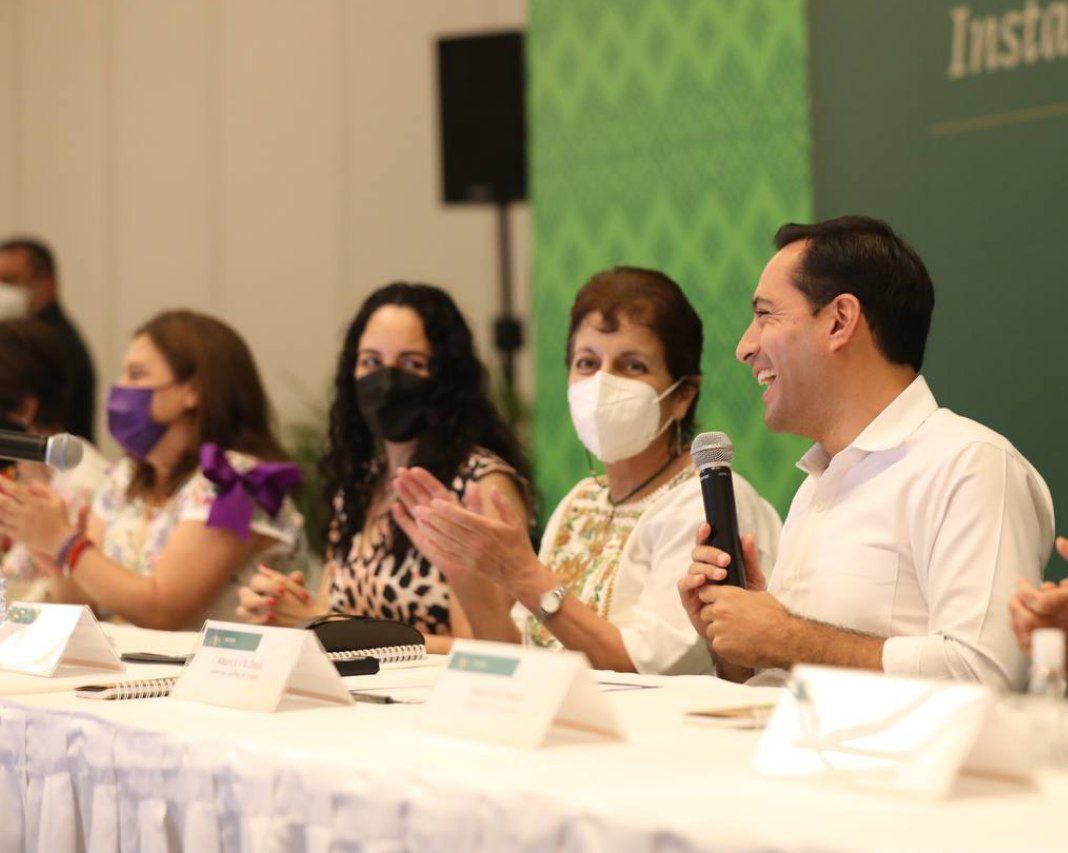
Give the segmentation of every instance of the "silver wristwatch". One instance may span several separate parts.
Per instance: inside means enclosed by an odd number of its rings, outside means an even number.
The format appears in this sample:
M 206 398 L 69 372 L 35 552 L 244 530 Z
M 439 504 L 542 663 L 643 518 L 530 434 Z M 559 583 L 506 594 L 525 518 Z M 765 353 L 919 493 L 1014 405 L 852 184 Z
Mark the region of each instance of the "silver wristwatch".
M 562 600 L 568 594 L 568 590 L 564 585 L 559 585 L 553 589 L 542 594 L 539 599 L 539 605 L 533 616 L 540 624 L 544 624 L 549 618 L 558 612 L 562 604 Z

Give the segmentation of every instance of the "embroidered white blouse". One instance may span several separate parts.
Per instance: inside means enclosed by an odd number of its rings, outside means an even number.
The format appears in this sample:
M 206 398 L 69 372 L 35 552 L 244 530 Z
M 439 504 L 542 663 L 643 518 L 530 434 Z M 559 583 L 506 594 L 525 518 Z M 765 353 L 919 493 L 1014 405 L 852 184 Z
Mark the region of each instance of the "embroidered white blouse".
M 704 518 L 700 484 L 694 469 L 687 469 L 642 500 L 613 507 L 608 500 L 608 489 L 594 478 L 583 479 L 561 502 L 550 517 L 539 556 L 573 595 L 619 628 L 625 648 L 639 673 L 682 674 L 711 674 L 715 671 L 704 640 L 694 631 L 680 601 L 676 583 L 688 571 L 697 528 Z M 762 565 L 771 565 L 776 554 L 781 523 L 776 511 L 742 476 L 733 475 L 740 531 L 755 534 Z M 519 603 L 512 614 L 526 644 L 560 649 L 560 642 Z

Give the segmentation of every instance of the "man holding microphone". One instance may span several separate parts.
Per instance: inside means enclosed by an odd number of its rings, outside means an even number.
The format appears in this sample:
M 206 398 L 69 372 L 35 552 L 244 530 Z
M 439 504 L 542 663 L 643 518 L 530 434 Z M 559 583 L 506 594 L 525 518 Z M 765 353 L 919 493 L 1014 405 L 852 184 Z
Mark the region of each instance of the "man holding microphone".
M 802 662 L 880 670 L 895 675 L 973 680 L 1001 687 L 1020 687 L 1026 679 L 1026 659 L 1014 640 L 1007 607 L 1020 577 L 1036 585 L 1053 542 L 1053 510 L 1049 491 L 1039 474 L 1003 436 L 939 406 L 920 372 L 934 301 L 932 282 L 918 254 L 883 222 L 862 217 L 846 217 L 812 225 L 785 225 L 774 237 L 778 251 L 765 267 L 753 297 L 753 318 L 736 352 L 764 388 L 765 421 L 770 429 L 804 436 L 816 442 L 797 464 L 808 475 L 792 502 L 766 592 L 761 568 L 743 542 L 749 590 L 721 585 L 729 555 L 703 544 L 710 530 L 702 525 L 689 573 L 679 582 L 680 594 L 695 629 L 706 639 L 721 675 L 740 681 L 759 669 L 785 669 Z

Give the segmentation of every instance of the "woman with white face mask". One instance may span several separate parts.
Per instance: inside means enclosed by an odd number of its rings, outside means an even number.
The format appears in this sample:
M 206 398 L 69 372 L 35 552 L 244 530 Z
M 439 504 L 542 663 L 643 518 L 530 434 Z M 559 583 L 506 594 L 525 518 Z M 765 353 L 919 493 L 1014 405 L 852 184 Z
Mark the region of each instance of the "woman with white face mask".
M 493 492 L 468 494 L 462 507 L 425 471 L 413 469 L 399 471 L 394 485 L 401 503 L 393 510 L 398 523 L 446 575 L 469 618 L 475 637 L 584 651 L 594 668 L 650 673 L 710 673 L 712 664 L 702 641 L 694 635 L 674 589 L 679 576 L 686 571 L 703 507 L 699 482 L 688 455 L 700 382 L 702 323 L 678 285 L 657 271 L 623 267 L 596 274 L 580 291 L 572 308 L 568 335 L 569 403 L 574 427 L 587 451 L 604 465 L 605 474 L 581 480 L 556 508 L 547 526 L 539 556 L 532 552 L 522 523 Z M 760 559 L 773 559 L 781 524 L 773 508 L 740 476 L 733 476 L 741 532 L 753 534 Z M 486 595 L 486 584 L 502 587 L 517 604 L 510 612 L 499 606 L 500 596 Z

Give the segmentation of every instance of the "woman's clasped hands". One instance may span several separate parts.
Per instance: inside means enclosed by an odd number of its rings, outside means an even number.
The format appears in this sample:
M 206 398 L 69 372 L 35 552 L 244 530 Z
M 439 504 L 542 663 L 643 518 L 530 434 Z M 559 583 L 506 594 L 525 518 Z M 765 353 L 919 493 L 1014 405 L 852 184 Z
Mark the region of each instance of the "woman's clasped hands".
M 286 575 L 260 563 L 247 585 L 239 590 L 239 605 L 236 615 L 243 620 L 255 624 L 273 624 L 283 626 L 295 626 L 320 614 L 321 610 L 305 586 L 304 572 L 295 571 Z

